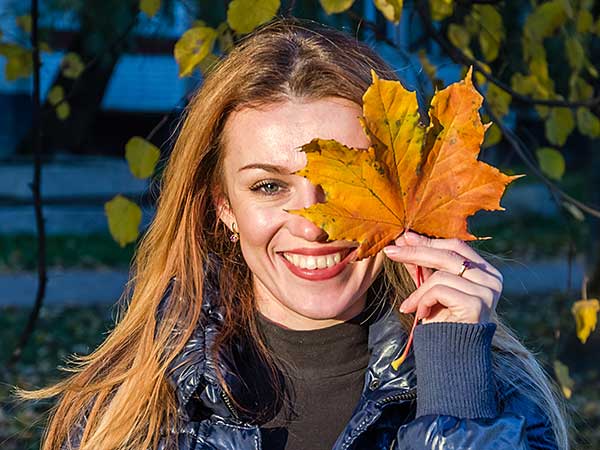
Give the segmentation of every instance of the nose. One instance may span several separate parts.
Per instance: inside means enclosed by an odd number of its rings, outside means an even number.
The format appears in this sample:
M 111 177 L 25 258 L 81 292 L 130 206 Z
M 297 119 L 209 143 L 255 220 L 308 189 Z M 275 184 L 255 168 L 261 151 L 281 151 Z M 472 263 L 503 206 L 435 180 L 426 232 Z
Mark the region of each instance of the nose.
M 297 214 L 288 214 L 288 220 L 287 227 L 291 234 L 308 241 L 326 241 L 328 237 L 327 233 L 309 220 Z M 322 187 L 314 185 L 305 179 L 301 187 L 298 191 L 294 207 L 288 209 L 298 209 L 307 208 L 316 203 L 322 203 L 326 200 Z

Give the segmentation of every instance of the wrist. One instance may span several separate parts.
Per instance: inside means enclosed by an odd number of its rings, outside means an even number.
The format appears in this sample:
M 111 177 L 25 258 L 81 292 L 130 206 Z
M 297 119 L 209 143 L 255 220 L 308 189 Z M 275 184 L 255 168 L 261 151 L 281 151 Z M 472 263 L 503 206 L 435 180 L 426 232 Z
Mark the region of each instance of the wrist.
M 417 403 L 417 416 L 432 414 L 450 415 L 463 418 L 471 418 L 494 417 L 497 412 L 491 353 L 491 343 L 496 327 L 495 323 L 468 323 L 434 322 L 416 326 L 414 338 L 414 348 L 416 364 L 418 398 Z

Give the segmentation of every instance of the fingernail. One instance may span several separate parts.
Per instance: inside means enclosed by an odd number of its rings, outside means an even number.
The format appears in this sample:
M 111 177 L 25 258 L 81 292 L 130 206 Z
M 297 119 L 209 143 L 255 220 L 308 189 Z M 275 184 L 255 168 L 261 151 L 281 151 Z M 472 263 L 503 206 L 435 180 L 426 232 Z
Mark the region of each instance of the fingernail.
M 418 243 L 420 239 L 420 236 L 415 233 L 408 231 L 404 233 L 404 236 L 407 243 L 412 244 Z
M 384 253 L 389 256 L 393 256 L 397 255 L 401 252 L 401 248 L 397 246 L 393 245 L 391 245 L 383 248 Z

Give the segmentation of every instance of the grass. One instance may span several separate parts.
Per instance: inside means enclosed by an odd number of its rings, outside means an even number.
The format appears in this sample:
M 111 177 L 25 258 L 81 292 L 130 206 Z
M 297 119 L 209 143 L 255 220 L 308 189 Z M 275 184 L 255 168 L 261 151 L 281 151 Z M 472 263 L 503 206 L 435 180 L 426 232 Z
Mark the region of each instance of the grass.
M 134 245 L 130 244 L 125 247 L 120 247 L 107 232 L 106 234 L 73 235 L 55 235 L 47 236 L 47 263 L 49 267 L 62 268 L 96 268 L 103 267 L 124 268 L 128 267 L 133 256 L 134 250 Z M 35 270 L 37 263 L 37 240 L 35 236 L 30 234 L 21 234 L 19 235 L 0 235 L 0 272 L 23 271 Z

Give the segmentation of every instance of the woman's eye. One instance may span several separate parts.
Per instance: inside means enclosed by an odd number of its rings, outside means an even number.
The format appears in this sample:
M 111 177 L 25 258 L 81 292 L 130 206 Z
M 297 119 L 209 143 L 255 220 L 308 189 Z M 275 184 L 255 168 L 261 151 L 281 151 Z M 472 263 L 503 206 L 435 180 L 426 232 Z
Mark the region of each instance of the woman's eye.
M 265 181 L 256 184 L 249 189 L 254 192 L 259 191 L 267 195 L 274 195 L 280 192 L 284 188 L 279 183 L 272 181 Z

